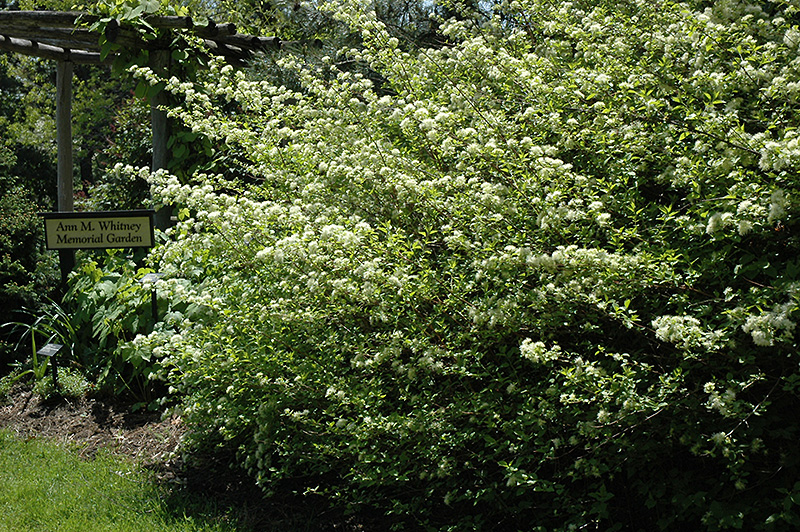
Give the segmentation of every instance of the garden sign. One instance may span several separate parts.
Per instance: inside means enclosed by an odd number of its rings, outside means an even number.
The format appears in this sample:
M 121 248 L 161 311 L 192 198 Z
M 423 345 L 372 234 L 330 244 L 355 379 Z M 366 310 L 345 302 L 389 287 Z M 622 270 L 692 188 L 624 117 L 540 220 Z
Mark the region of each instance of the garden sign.
M 154 210 L 137 210 L 133 211 L 84 212 L 58 212 L 42 213 L 45 225 L 46 247 L 53 250 L 128 248 L 148 248 L 153 246 L 154 238 Z

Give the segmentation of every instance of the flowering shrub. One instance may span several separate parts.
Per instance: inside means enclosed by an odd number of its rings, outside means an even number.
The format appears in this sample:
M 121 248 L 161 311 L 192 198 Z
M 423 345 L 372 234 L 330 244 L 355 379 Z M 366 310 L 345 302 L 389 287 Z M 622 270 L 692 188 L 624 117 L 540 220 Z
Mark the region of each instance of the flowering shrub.
M 266 491 L 282 488 L 319 492 L 352 509 L 369 504 L 397 517 L 398 525 L 445 529 L 608 530 L 789 530 L 800 524 L 796 417 L 799 380 L 795 329 L 798 301 L 798 107 L 797 8 L 793 2 L 752 3 L 730 0 L 695 5 L 637 0 L 626 2 L 516 0 L 494 4 L 489 15 L 453 7 L 460 17 L 441 23 L 441 47 L 416 49 L 402 44 L 359 1 L 337 0 L 327 7 L 362 33 L 364 47 L 345 52 L 386 79 L 379 89 L 359 74 L 305 67 L 301 59 L 286 55 L 280 65 L 303 82 L 296 91 L 214 65 L 203 86 L 167 79 L 166 87 L 185 103 L 171 114 L 241 161 L 249 183 L 230 183 L 215 175 L 196 175 L 194 186 L 162 173 L 151 178 L 157 201 L 180 206 L 181 220 L 150 258 L 166 279 L 159 282 L 160 296 L 179 298 L 187 312 L 169 317 L 176 335 L 161 330 L 134 340 L 137 349 L 150 349 L 170 371 L 170 384 L 182 397 L 195 442 L 233 447 Z

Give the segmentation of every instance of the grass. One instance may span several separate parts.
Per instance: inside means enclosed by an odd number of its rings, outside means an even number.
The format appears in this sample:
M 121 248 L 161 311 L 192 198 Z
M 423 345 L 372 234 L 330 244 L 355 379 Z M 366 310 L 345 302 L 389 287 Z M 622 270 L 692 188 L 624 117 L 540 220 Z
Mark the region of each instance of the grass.
M 93 460 L 87 461 L 65 447 L 40 439 L 20 440 L 0 430 L 0 531 L 95 532 L 105 531 L 124 532 L 178 532 L 199 531 L 224 532 L 242 531 L 232 510 L 217 508 L 214 504 L 196 497 L 177 495 L 155 481 L 152 475 L 124 458 L 103 453 Z

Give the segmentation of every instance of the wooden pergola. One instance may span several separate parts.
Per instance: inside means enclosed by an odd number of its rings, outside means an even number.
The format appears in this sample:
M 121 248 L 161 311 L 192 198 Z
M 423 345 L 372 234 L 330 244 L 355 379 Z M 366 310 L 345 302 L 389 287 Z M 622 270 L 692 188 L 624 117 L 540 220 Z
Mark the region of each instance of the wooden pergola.
M 109 64 L 113 62 L 113 55 L 103 56 L 101 52 L 101 33 L 87 29 L 100 17 L 81 12 L 30 11 L 0 11 L 0 50 L 57 61 L 56 115 L 58 158 L 58 198 L 57 207 L 60 212 L 74 211 L 73 192 L 73 156 L 71 114 L 73 64 Z M 115 19 L 105 24 L 104 37 L 110 42 L 118 44 L 129 50 L 149 50 L 151 68 L 158 73 L 168 75 L 174 31 L 179 30 L 187 32 L 203 40 L 210 55 L 220 56 L 231 65 L 242 66 L 255 52 L 281 48 L 281 41 L 276 37 L 262 37 L 239 34 L 233 24 L 217 24 L 211 21 L 200 26 L 189 17 L 148 15 L 142 20 L 155 29 L 164 30 L 165 38 L 145 40 L 134 29 L 122 27 Z M 168 157 L 167 151 L 168 129 L 166 114 L 160 107 L 166 104 L 166 96 L 162 92 L 151 100 L 151 120 L 153 151 L 152 170 L 167 167 Z M 162 227 L 166 224 L 163 218 L 156 224 Z
M 99 32 L 88 29 L 100 17 L 82 12 L 30 11 L 0 11 L 0 50 L 57 61 L 56 101 L 58 212 L 74 212 L 72 120 L 71 112 L 73 64 L 111 64 L 114 58 L 113 54 L 103 55 L 101 51 L 101 37 L 128 50 L 149 50 L 149 67 L 168 78 L 170 70 L 171 45 L 177 31 L 186 32 L 203 40 L 209 55 L 221 56 L 229 64 L 240 67 L 258 51 L 280 48 L 282 43 L 277 37 L 262 37 L 238 34 L 234 24 L 217 24 L 210 21 L 201 25 L 196 23 L 189 17 L 148 15 L 143 17 L 144 22 L 163 33 L 164 37 L 146 41 L 134 29 L 121 26 L 115 19 L 106 23 L 102 37 Z M 167 95 L 161 92 L 151 98 L 152 170 L 165 169 L 169 160 L 167 146 L 169 132 L 167 116 L 161 107 L 167 104 Z M 64 283 L 75 262 L 74 250 L 59 250 L 62 278 Z M 164 230 L 170 223 L 170 211 L 162 209 L 156 213 L 155 226 Z

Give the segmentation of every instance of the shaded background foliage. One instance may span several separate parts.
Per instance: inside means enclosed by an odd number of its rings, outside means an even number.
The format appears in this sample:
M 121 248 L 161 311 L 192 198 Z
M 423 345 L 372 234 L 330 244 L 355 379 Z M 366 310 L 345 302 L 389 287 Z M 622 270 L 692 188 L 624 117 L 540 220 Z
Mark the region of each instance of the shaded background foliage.
M 0 59 L 0 83 L 3 95 L 0 110 L 0 209 L 2 224 L 0 243 L 0 324 L 19 319 L 18 311 L 24 307 L 33 307 L 42 302 L 42 298 L 54 287 L 55 278 L 53 261 L 42 254 L 42 239 L 37 212 L 50 203 L 55 194 L 55 172 L 54 161 L 36 145 L 25 143 L 17 133 L 20 121 L 26 119 L 24 103 L 25 87 L 19 76 L 20 63 L 4 54 Z M 9 336 L 7 330 L 2 330 L 2 352 L 3 359 L 14 358 L 13 347 L 19 337 L 15 335 Z

